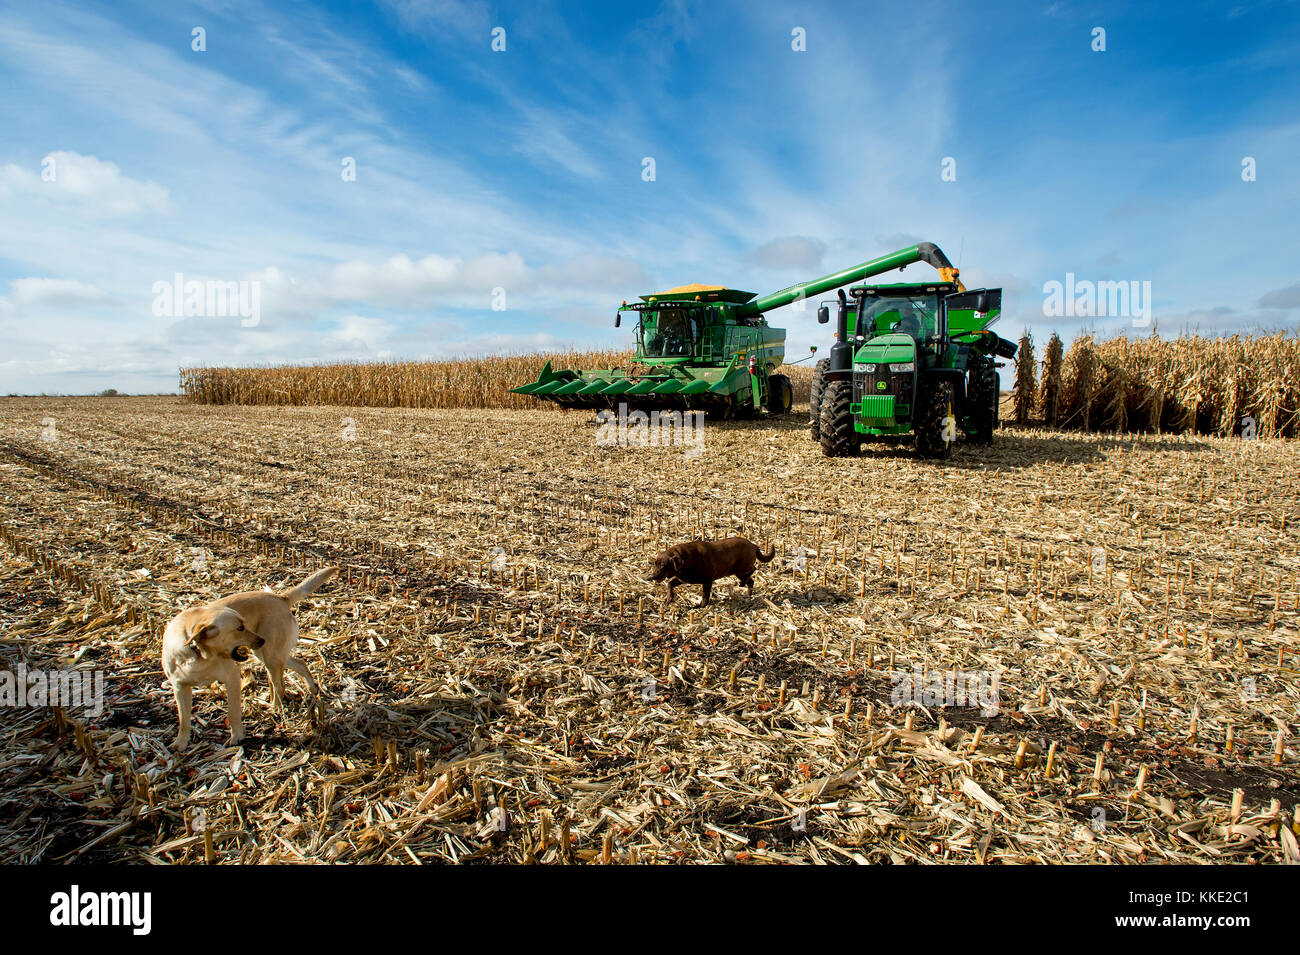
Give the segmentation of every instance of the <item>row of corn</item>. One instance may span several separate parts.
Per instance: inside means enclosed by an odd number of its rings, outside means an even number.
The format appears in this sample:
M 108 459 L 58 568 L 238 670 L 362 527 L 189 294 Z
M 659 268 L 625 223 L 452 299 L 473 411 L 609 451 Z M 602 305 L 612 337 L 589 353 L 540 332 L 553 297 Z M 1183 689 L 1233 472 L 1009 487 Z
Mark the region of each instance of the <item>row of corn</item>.
M 1280 332 L 1273 335 L 1204 337 L 1190 334 L 1173 339 L 1081 336 L 1066 350 L 1060 337 L 1053 333 L 1039 361 L 1030 334 L 1022 337 L 1016 361 L 1014 416 L 1018 423 L 1040 422 L 1055 428 L 1100 431 L 1133 431 L 1281 437 L 1300 435 L 1300 336 Z

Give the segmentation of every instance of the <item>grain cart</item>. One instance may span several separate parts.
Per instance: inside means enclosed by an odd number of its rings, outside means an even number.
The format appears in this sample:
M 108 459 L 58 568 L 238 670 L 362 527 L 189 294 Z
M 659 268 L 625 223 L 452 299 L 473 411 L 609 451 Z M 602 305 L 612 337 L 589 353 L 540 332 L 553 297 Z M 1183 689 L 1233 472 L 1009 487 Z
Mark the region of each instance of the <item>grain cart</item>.
M 1000 388 L 997 358 L 1013 358 L 1018 347 L 988 329 L 1001 313 L 1001 289 L 966 290 L 941 252 L 931 245 L 929 261 L 940 269 L 941 282 L 854 286 L 840 295 L 836 315 L 836 341 L 829 356 L 815 368 L 810 398 L 810 428 L 827 456 L 849 456 L 858 453 L 864 440 L 875 436 L 914 433 L 919 457 L 947 457 L 958 438 L 990 444 L 997 425 Z M 818 309 L 818 322 L 828 323 L 830 308 L 824 305 Z M 914 249 L 876 261 L 888 261 Z
M 764 413 L 778 416 L 790 411 L 793 394 L 789 378 L 775 372 L 784 362 L 785 330 L 769 326 L 764 316 L 768 311 L 840 288 L 867 277 L 916 260 L 948 265 L 935 247 L 926 243 L 882 260 L 875 260 L 757 298 L 753 293 L 712 285 L 688 285 L 644 297 L 619 309 L 614 324 L 619 327 L 626 313 L 636 321 L 635 369 L 553 370 L 548 361 L 536 381 L 511 389 L 513 393 L 529 395 L 571 408 L 614 409 L 620 402 L 639 409 L 703 410 L 718 417 L 749 417 Z

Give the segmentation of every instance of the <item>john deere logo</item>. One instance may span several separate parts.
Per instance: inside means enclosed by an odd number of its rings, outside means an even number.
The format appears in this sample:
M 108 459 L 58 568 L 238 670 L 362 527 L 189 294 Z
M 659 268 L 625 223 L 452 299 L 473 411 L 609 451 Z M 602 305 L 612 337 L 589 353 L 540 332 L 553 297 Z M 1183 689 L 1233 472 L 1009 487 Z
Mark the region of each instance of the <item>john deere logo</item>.
M 883 381 L 879 381 L 876 386 L 878 391 L 885 391 L 887 388 L 887 382 Z

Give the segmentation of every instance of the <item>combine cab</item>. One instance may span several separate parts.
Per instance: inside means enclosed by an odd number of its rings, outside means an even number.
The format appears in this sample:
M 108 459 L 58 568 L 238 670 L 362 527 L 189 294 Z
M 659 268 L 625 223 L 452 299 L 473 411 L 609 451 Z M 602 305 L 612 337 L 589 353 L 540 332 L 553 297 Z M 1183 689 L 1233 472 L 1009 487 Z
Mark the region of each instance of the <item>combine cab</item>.
M 512 389 L 514 393 L 529 395 L 569 408 L 614 409 L 621 403 L 640 409 L 702 410 L 719 417 L 751 417 L 761 414 L 780 415 L 790 411 L 793 394 L 789 378 L 776 372 L 784 362 L 785 330 L 768 326 L 765 312 L 851 284 L 866 277 L 922 261 L 955 272 L 934 244 L 921 244 L 763 297 L 719 286 L 691 285 L 644 297 L 632 305 L 625 302 L 616 315 L 615 326 L 620 326 L 625 313 L 636 321 L 636 355 L 631 369 L 553 370 L 548 362 L 535 382 Z

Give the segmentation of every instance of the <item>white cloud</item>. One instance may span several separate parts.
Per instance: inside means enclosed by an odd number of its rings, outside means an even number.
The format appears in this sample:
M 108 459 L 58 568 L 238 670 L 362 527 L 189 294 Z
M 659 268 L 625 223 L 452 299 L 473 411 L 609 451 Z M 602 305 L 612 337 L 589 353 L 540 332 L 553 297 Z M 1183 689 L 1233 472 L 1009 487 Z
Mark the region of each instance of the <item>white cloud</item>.
M 47 154 L 33 171 L 14 164 L 0 166 L 0 195 L 9 198 L 26 197 L 74 206 L 79 214 L 92 217 L 133 215 L 142 212 L 166 213 L 169 206 L 168 190 L 151 181 L 140 181 L 126 176 L 116 164 L 93 156 L 60 150 Z
M 359 346 L 368 352 L 378 352 L 380 345 L 385 344 L 395 327 L 392 323 L 376 318 L 352 315 L 339 320 L 338 327 L 329 333 L 326 337 L 327 344 L 337 347 L 354 348 Z
M 76 280 L 35 278 L 14 279 L 10 284 L 14 304 L 22 306 L 64 306 L 100 304 L 112 300 L 109 296 L 98 288 Z
M 527 271 L 522 258 L 517 253 L 491 254 L 467 260 L 432 254 L 415 261 L 405 254 L 399 254 L 378 265 L 351 260 L 337 266 L 331 271 L 329 288 L 332 297 L 342 300 L 366 300 L 389 304 L 412 305 L 427 304 L 437 293 L 462 293 L 478 290 L 486 296 L 493 287 L 520 283 Z
M 454 304 L 470 307 L 490 307 L 493 290 L 502 287 L 517 308 L 523 295 L 535 300 L 565 299 L 574 303 L 588 296 L 620 292 L 625 295 L 649 291 L 649 277 L 634 260 L 603 254 L 590 254 L 530 268 L 520 253 L 513 252 L 493 253 L 466 259 L 432 254 L 416 260 L 402 253 L 376 265 L 360 261 L 347 261 L 333 268 L 328 280 L 327 297 L 334 302 L 367 301 L 396 307 L 421 308 L 435 303 Z

